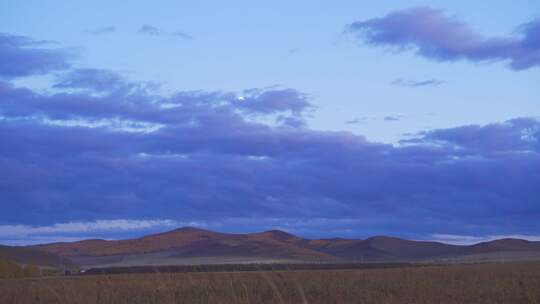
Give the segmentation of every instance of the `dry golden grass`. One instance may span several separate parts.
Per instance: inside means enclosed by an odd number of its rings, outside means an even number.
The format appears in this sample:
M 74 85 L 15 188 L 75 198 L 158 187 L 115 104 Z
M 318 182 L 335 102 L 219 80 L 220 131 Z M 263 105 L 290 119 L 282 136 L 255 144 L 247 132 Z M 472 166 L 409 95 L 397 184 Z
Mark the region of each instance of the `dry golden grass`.
M 387 269 L 303 271 L 211 273 L 143 274 L 90 276 L 78 277 L 0 280 L 0 304 L 18 303 L 127 303 L 131 304 L 142 303 L 329 303 L 478 303 L 540 303 L 540 262 L 524 262 L 520 263 L 438 266 Z
M 13 262 L 5 260 L 0 259 L 0 279 L 13 278 L 33 277 L 37 277 L 41 275 L 41 271 L 39 267 L 35 265 L 27 265 L 21 266 Z

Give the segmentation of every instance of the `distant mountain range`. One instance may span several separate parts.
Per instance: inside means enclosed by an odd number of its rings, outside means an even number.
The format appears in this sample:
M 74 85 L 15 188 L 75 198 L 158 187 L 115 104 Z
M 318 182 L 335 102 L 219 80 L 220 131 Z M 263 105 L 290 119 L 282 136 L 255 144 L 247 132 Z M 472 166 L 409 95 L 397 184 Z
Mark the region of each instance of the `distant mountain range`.
M 305 239 L 286 232 L 275 230 L 257 233 L 241 234 L 229 234 L 189 227 L 185 227 L 168 232 L 132 239 L 111 241 L 95 239 L 66 243 L 57 243 L 20 247 L 0 246 L 0 258 L 6 255 L 2 252 L 20 250 L 20 256 L 28 256 L 30 251 L 46 263 L 56 263 L 59 255 L 84 268 L 97 267 L 160 265 L 215 264 L 224 263 L 272 263 L 326 262 L 330 263 L 349 262 L 433 262 L 536 259 L 540 259 L 540 242 L 535 242 L 517 239 L 503 239 L 466 246 L 454 245 L 425 241 L 415 241 L 383 236 L 377 236 L 363 240 L 335 238 L 329 239 Z M 10 256 L 17 258 L 17 254 Z

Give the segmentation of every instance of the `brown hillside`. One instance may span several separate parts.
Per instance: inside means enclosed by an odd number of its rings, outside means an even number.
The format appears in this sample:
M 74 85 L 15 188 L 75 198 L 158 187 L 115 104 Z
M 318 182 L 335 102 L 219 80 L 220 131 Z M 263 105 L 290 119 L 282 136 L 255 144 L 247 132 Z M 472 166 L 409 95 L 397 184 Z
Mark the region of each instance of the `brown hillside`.
M 82 241 L 71 243 L 60 243 L 34 246 L 37 250 L 68 256 L 104 256 L 138 254 L 166 251 L 172 251 L 177 257 L 206 256 L 255 256 L 308 259 L 329 259 L 333 257 L 321 252 L 296 245 L 302 239 L 281 231 L 271 231 L 249 234 L 227 234 L 189 227 L 185 227 L 176 230 L 135 239 L 115 241 L 95 240 Z
M 312 240 L 304 239 L 283 231 L 276 230 L 247 234 L 230 234 L 189 227 L 185 227 L 168 232 L 145 236 L 140 238 L 114 241 L 98 240 L 89 240 L 70 243 L 59 243 L 40 245 L 29 247 L 46 253 L 71 257 L 110 257 L 109 261 L 121 261 L 129 257 L 151 255 L 154 264 L 157 252 L 165 259 L 215 257 L 253 258 L 257 257 L 269 259 L 289 259 L 309 261 L 406 261 L 451 258 L 470 255 L 481 255 L 502 252 L 532 252 L 540 257 L 540 242 L 531 242 L 523 240 L 505 239 L 468 246 L 461 246 L 425 241 L 415 241 L 383 236 L 372 237 L 365 240 L 336 238 Z
M 11 261 L 20 264 L 30 264 L 42 266 L 56 267 L 60 264 L 61 258 L 57 255 L 51 252 L 46 252 L 25 247 L 15 246 L 10 246 L 0 245 L 0 259 Z M 61 261 L 65 264 L 69 264 L 68 260 Z

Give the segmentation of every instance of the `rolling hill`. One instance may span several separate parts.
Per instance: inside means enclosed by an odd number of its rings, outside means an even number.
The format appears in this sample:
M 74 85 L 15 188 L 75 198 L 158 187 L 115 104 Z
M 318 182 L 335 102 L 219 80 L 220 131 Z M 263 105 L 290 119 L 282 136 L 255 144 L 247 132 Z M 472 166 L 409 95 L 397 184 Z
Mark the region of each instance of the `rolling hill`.
M 540 259 L 540 242 L 512 239 L 504 239 L 467 246 L 452 245 L 426 241 L 415 241 L 383 236 L 377 236 L 363 240 L 357 239 L 304 239 L 283 231 L 274 230 L 257 233 L 239 234 L 223 233 L 189 227 L 185 227 L 167 232 L 133 239 L 110 241 L 94 239 L 68 243 L 57 243 L 31 246 L 26 248 L 48 254 L 65 256 L 75 263 L 83 267 L 153 265 L 175 265 L 229 263 L 294 262 L 341 262 L 362 261 L 367 262 L 412 261 L 478 260 L 495 259 Z

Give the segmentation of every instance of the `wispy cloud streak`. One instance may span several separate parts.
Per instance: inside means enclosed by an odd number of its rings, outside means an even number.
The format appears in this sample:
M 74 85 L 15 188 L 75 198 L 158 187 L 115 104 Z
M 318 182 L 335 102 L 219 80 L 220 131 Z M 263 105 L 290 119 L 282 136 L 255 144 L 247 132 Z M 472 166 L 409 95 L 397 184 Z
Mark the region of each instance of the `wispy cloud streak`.
M 192 40 L 195 38 L 194 37 L 181 31 L 167 31 L 151 25 L 146 24 L 142 26 L 141 26 L 138 31 L 137 33 L 142 35 L 155 36 L 159 36 L 172 37 L 179 38 L 187 40 Z

